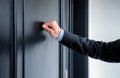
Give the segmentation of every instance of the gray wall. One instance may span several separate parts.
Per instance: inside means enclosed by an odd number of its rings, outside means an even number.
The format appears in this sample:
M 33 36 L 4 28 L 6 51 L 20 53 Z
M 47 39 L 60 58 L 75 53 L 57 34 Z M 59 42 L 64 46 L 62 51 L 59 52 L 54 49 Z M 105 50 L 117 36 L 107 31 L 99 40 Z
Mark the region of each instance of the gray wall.
M 89 37 L 90 39 L 106 41 L 106 42 L 115 40 L 119 38 L 120 38 L 120 0 L 89 0 Z M 89 78 L 120 78 L 120 64 L 118 63 L 108 63 L 101 61 L 89 58 Z

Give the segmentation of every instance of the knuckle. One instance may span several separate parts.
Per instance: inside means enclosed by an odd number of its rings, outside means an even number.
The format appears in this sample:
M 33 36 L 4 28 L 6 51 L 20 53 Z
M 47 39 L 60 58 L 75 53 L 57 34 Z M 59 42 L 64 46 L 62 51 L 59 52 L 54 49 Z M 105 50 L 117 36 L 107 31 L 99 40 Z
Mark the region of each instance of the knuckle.
M 55 19 L 54 21 L 53 19 L 52 23 L 56 23 Z

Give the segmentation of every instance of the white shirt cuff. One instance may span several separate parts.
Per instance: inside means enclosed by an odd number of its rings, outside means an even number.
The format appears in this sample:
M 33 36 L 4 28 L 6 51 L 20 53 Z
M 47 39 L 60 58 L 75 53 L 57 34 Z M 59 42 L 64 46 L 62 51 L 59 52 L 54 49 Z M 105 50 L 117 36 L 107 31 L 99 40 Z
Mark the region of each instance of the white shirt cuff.
M 62 28 L 61 31 L 57 39 L 59 40 L 57 41 L 61 41 L 64 35 L 64 30 Z

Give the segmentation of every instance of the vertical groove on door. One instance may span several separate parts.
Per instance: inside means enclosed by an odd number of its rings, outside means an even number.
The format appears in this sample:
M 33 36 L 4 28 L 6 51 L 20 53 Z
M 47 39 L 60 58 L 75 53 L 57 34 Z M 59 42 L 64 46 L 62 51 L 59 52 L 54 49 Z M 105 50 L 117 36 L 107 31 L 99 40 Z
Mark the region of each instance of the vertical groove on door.
M 59 78 L 63 78 L 63 52 L 62 51 L 63 49 L 61 44 L 59 44 Z M 62 16 L 63 12 L 62 14 L 62 6 L 63 0 L 59 0 L 59 22 L 60 26 L 63 26 L 62 18 L 63 20 Z
M 13 31 L 13 63 L 14 73 L 14 77 L 12 78 L 17 78 L 17 12 L 16 8 L 17 10 L 16 4 L 16 0 L 14 0 L 13 3 L 14 7 L 13 5 L 14 13 L 14 18 L 13 22 L 14 20 Z
M 11 12 L 11 20 L 10 33 L 10 78 L 17 78 L 17 25 L 16 22 L 17 24 L 16 20 L 17 21 L 16 17 L 17 19 L 16 14 L 16 10 L 15 5 L 16 7 L 15 0 L 12 0 L 10 1 L 11 5 L 11 10 L 10 8 Z
M 73 78 L 73 52 L 71 51 L 74 51 L 69 48 L 68 51 L 69 49 L 68 53 L 69 51 L 68 55 L 69 53 L 68 62 L 68 78 Z M 74 3 L 73 5 L 73 0 L 69 0 L 69 24 L 68 31 L 72 33 L 73 33 L 73 16 L 74 18 L 73 13 L 73 9 Z
M 11 19 L 10 22 L 11 23 L 10 26 L 10 78 L 13 78 L 13 31 L 14 19 L 13 21 L 14 17 L 14 13 L 13 6 L 14 0 L 10 0 L 10 12 L 11 10 L 10 14 L 11 12 L 10 16 L 11 14 L 10 19 Z
M 22 8 L 22 23 L 23 21 L 22 26 L 22 78 L 25 78 L 25 42 L 24 38 L 25 40 L 24 36 L 25 38 L 24 34 L 25 30 L 24 29 L 24 24 L 25 26 L 24 21 L 25 23 L 24 18 L 24 8 L 25 10 L 24 6 L 25 8 L 24 0 L 22 0 L 22 5 L 23 3 Z

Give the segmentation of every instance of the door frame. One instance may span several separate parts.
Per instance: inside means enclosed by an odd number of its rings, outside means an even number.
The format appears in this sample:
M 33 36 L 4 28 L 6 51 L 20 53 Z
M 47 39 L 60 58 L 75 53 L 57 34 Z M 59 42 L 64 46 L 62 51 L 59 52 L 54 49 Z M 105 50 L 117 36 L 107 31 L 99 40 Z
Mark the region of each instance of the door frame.
M 68 2 L 69 3 L 67 8 L 69 13 L 68 15 L 69 17 L 68 16 L 69 20 L 68 23 L 69 23 L 68 25 L 70 26 L 66 27 L 68 29 L 64 29 L 68 31 L 68 32 L 72 32 L 71 33 L 79 35 L 84 37 L 88 37 L 88 0 L 67 0 Z M 75 51 L 74 51 L 69 48 L 68 49 L 68 61 L 67 59 L 68 63 L 68 72 L 67 74 L 68 78 L 88 78 L 88 56 L 84 56 Z M 63 48 L 63 45 L 60 44 L 59 51 L 60 54 L 58 55 L 60 55 L 59 60 L 59 78 L 61 78 L 65 77 L 66 74 L 62 73 L 64 72 L 64 59 L 63 55 L 64 57 L 63 52 L 64 52 L 66 48 Z M 60 15 L 59 13 L 60 17 L 59 15 L 60 20 L 60 24 L 61 28 L 64 28 L 64 20 L 65 20 L 63 16 L 65 16 L 63 10 L 64 12 L 63 5 L 64 7 L 63 3 L 64 5 L 64 0 L 60 0 L 59 6 L 60 8 Z

